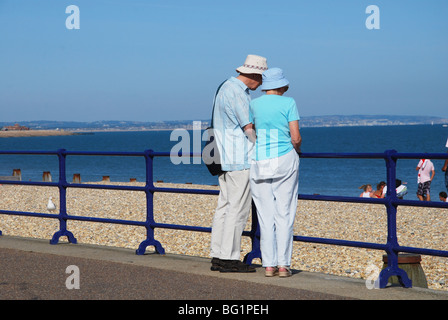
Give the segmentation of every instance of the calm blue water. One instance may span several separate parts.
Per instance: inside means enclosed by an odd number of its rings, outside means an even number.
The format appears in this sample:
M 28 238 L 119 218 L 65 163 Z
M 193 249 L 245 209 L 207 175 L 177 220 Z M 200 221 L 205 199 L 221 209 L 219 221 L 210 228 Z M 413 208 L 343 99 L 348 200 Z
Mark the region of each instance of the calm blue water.
M 445 146 L 448 135 L 448 128 L 438 126 L 400 126 L 366 127 L 314 128 L 301 128 L 303 141 L 302 152 L 383 152 L 388 149 L 394 149 L 400 152 L 429 152 L 442 153 L 446 152 Z M 108 132 L 85 135 L 46 137 L 12 138 L 0 138 L 0 150 L 55 150 L 62 148 L 72 151 L 143 151 L 147 149 L 158 151 L 169 151 L 178 141 L 170 141 L 171 131 L 149 131 L 145 132 Z M 351 196 L 358 196 L 361 192 L 358 187 L 369 182 L 375 188 L 376 184 L 382 180 L 386 180 L 385 160 L 341 159 L 301 159 L 299 193 Z M 137 181 L 145 181 L 145 166 L 143 158 L 125 157 L 67 156 L 67 180 L 70 182 L 74 173 L 80 173 L 82 182 L 101 181 L 103 175 L 109 175 L 112 181 L 127 181 L 131 178 L 137 178 Z M 0 175 L 11 175 L 14 169 L 21 169 L 23 180 L 41 181 L 43 171 L 50 171 L 55 182 L 58 178 L 58 162 L 56 156 L 34 156 L 0 155 Z M 154 180 L 161 180 L 165 182 L 182 183 L 188 182 L 202 184 L 217 185 L 217 178 L 210 175 L 204 164 L 173 165 L 168 157 L 155 159 Z M 409 194 L 404 198 L 414 200 L 417 187 L 417 174 L 415 170 L 418 160 L 398 160 L 397 177 L 408 184 Z M 438 193 L 445 190 L 443 173 L 441 169 L 444 160 L 434 160 L 436 175 L 431 188 L 433 200 L 438 200 Z

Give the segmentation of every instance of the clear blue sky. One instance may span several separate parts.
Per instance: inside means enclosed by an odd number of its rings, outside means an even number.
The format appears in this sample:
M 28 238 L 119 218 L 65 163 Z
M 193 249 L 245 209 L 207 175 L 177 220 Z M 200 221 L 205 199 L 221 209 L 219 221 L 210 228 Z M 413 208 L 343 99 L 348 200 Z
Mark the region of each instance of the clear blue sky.
M 343 114 L 385 114 L 428 115 L 448 118 L 448 0 L 370 0 L 262 1 L 101 0 L 0 0 L 0 121 L 51 120 L 93 121 L 98 120 L 131 120 L 144 121 L 209 119 L 214 92 L 220 82 L 236 73 L 235 69 L 243 63 L 248 53 L 267 56 L 269 67 L 282 67 L 292 86 L 287 94 L 295 98 L 302 116 Z M 365 25 L 367 6 L 374 4 L 380 8 L 380 30 L 368 30 Z M 66 28 L 66 7 L 73 4 L 80 8 L 80 30 Z M 252 93 L 253 99 L 262 93 L 258 90 Z

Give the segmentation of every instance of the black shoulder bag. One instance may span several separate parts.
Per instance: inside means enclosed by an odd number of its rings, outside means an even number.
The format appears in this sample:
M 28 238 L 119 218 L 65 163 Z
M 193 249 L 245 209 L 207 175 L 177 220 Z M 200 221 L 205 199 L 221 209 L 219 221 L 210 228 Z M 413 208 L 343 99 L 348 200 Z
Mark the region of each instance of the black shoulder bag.
M 221 87 L 227 80 L 219 86 L 215 95 L 212 112 L 211 125 L 206 130 L 208 137 L 202 152 L 202 158 L 210 173 L 214 176 L 219 175 L 226 172 L 222 170 L 221 163 L 221 159 L 214 132 L 214 125 L 213 121 L 214 115 L 214 109 L 217 95 Z

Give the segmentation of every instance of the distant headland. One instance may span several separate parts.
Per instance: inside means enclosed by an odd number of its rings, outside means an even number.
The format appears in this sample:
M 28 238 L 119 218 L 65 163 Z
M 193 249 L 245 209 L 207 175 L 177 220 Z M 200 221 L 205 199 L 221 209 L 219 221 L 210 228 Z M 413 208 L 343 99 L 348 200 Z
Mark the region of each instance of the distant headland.
M 57 136 L 68 135 L 72 135 L 77 134 L 72 132 L 63 130 L 22 130 L 18 131 L 12 130 L 8 130 L 10 131 L 0 131 L 0 138 L 24 137 L 28 137 L 49 136 Z
M 160 121 L 112 121 L 108 120 L 88 122 L 60 121 L 49 121 L 42 120 L 38 121 L 0 122 L 0 137 L 40 136 L 51 135 L 70 135 L 88 132 L 119 131 L 147 131 L 158 130 L 193 129 L 194 122 L 198 121 L 202 129 L 207 128 L 210 124 L 210 120 L 182 120 Z M 361 126 L 421 125 L 448 125 L 448 119 L 439 117 L 423 116 L 389 115 L 327 115 L 323 116 L 313 116 L 301 117 L 300 124 L 300 128 L 313 127 L 338 127 Z

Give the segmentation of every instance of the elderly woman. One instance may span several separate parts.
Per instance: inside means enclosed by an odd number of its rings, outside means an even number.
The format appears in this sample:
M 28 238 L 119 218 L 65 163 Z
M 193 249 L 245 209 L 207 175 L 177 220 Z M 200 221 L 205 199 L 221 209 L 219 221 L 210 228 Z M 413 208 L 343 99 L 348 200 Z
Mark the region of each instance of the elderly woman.
M 294 98 L 282 96 L 289 89 L 289 83 L 280 68 L 271 68 L 263 73 L 263 82 L 261 88 L 266 94 L 250 102 L 250 121 L 255 125 L 256 143 L 250 173 L 250 183 L 253 200 L 256 206 L 260 227 L 262 264 L 265 269 L 265 276 L 275 276 L 286 277 L 291 275 L 290 267 L 291 263 L 293 238 L 293 227 L 297 207 L 300 147 L 302 141 L 299 129 L 299 115 Z

